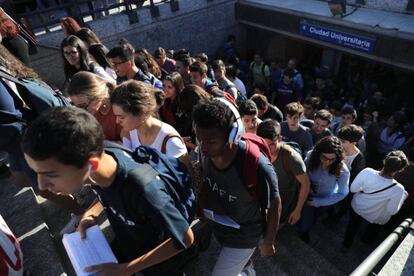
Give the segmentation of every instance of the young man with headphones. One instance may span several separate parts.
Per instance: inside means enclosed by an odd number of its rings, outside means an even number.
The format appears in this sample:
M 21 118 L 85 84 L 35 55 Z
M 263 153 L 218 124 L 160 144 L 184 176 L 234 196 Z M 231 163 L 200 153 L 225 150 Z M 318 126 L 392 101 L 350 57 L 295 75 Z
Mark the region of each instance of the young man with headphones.
M 199 206 L 205 216 L 214 222 L 214 233 L 222 248 L 212 274 L 213 276 L 222 275 L 238 275 L 242 270 L 250 267 L 250 273 L 252 273 L 252 265 L 246 266 L 258 245 L 262 256 L 269 256 L 275 253 L 274 242 L 279 222 L 281 203 L 279 195 L 276 174 L 269 160 L 261 152 L 259 157 L 257 175 L 258 191 L 269 191 L 265 196 L 270 202 L 266 217 L 266 225 L 262 225 L 261 206 L 262 196 L 255 198 L 249 193 L 244 183 L 243 174 L 243 161 L 247 155 L 246 143 L 239 139 L 244 132 L 243 124 L 236 108 L 224 99 L 215 99 L 202 102 L 195 106 L 193 112 L 193 118 L 195 130 L 202 156 L 201 163 L 203 179 L 202 186 L 199 191 Z

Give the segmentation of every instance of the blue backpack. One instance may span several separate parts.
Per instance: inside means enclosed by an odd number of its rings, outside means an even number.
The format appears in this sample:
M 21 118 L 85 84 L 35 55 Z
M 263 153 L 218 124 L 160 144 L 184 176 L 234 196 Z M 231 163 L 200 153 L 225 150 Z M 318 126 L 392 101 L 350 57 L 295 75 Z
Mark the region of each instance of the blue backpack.
M 23 119 L 27 122 L 29 122 L 44 111 L 52 107 L 65 106 L 69 106 L 71 105 L 67 98 L 65 98 L 61 92 L 54 90 L 46 84 L 35 80 L 21 78 L 17 78 L 0 69 L 0 81 L 7 80 L 15 83 L 18 91 L 18 96 L 5 82 L 4 85 L 14 100 L 17 107 L 23 114 Z
M 135 204 L 133 195 L 136 194 L 136 189 L 143 192 L 146 185 L 150 185 L 157 181 L 163 181 L 166 185 L 169 194 L 173 200 L 175 206 L 190 225 L 193 220 L 195 213 L 195 194 L 191 178 L 185 166 L 178 159 L 169 157 L 155 149 L 144 145 L 140 146 L 133 151 L 113 142 L 105 141 L 104 148 L 115 148 L 120 149 L 128 153 L 135 161 L 142 165 L 129 171 L 123 192 L 124 206 L 129 215 L 135 219 L 133 212 L 127 211 Z

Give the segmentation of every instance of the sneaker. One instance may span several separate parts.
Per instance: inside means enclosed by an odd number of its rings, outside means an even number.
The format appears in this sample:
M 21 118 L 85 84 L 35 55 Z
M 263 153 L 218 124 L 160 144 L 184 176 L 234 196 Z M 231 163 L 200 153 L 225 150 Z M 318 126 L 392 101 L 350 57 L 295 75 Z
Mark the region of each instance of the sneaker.
M 71 218 L 68 223 L 64 226 L 60 232 L 61 235 L 66 234 L 68 234 L 74 232 L 79 224 L 80 220 L 82 217 L 82 215 L 76 215 L 72 213 L 71 216 Z
M 309 232 L 302 232 L 300 235 L 300 239 L 304 242 L 308 244 L 309 244 L 310 238 Z
M 250 260 L 249 261 L 244 268 L 242 272 L 237 275 L 239 276 L 256 276 L 256 273 L 253 266 L 253 262 Z
M 4 179 L 10 177 L 11 173 L 8 167 L 4 162 L 3 164 L 0 160 L 0 179 Z

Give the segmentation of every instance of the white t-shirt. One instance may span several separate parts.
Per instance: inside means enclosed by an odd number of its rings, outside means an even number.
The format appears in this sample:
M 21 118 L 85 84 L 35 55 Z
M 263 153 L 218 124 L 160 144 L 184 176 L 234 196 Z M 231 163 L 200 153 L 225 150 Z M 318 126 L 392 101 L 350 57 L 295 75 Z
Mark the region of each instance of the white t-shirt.
M 181 139 L 177 137 L 173 137 L 168 140 L 166 144 L 166 155 L 171 157 L 178 158 L 187 153 L 187 150 L 185 145 Z M 178 132 L 170 125 L 162 122 L 161 128 L 154 141 L 151 145 L 147 145 L 161 151 L 162 144 L 165 138 L 168 134 L 177 135 L 179 136 Z M 133 150 L 141 145 L 138 131 L 135 129 L 130 131 L 130 139 L 123 137 L 123 146 Z
M 405 191 L 404 187 L 395 180 L 382 177 L 379 172 L 371 168 L 366 168 L 359 173 L 351 185 L 350 190 L 354 194 L 353 199 L 351 204 L 354 211 L 359 215 L 369 222 L 382 225 L 388 222 L 392 215 L 397 214 L 408 195 Z M 373 194 L 367 194 L 386 188 L 394 183 L 398 184 L 386 190 Z
M 115 83 L 116 82 L 104 68 L 99 65 L 95 64 L 93 68 L 93 73 L 97 75 L 105 80 L 109 82 Z
M 344 162 L 347 166 L 350 171 L 351 171 L 351 167 L 353 162 L 356 157 L 360 152 L 358 149 L 358 152 L 353 155 L 345 155 Z
M 106 73 L 115 80 L 117 79 L 117 76 L 115 71 L 110 67 L 106 67 L 105 70 Z
M 242 81 L 238 78 L 236 77 L 234 81 L 233 82 L 233 83 L 242 95 L 247 96 L 246 94 L 246 90 L 245 86 Z

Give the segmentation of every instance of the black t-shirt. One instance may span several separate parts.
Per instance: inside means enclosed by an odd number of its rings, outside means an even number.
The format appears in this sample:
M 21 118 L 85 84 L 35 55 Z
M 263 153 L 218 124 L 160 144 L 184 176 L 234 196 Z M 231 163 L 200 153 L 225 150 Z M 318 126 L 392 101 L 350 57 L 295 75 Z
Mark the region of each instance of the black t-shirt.
M 114 149 L 105 149 L 105 152 L 113 157 L 118 165 L 115 178 L 112 184 L 108 187 L 104 189 L 94 184 L 93 188 L 104 208 L 115 234 L 124 258 L 128 261 L 140 256 L 145 253 L 154 248 L 169 237 L 173 240 L 176 248 L 181 249 L 185 248 L 184 238 L 189 228 L 189 224 L 174 205 L 174 201 L 168 193 L 168 189 L 163 181 L 156 181 L 146 185 L 142 193 L 137 188 L 137 193 L 133 195 L 135 206 L 128 206 L 129 211 L 134 210 L 134 215 L 128 214 L 124 205 L 123 194 L 124 184 L 129 171 L 139 166 L 127 153 L 119 149 Z
M 258 245 L 258 242 L 262 234 L 261 214 L 259 201 L 251 196 L 247 190 L 243 181 L 244 156 L 246 149 L 245 144 L 240 142 L 237 154 L 230 166 L 223 170 L 217 169 L 209 158 L 205 158 L 203 162 L 203 175 L 204 179 L 203 190 L 206 194 L 201 203 L 202 208 L 211 210 L 218 214 L 228 216 L 241 226 L 238 229 L 214 223 L 214 234 L 221 245 L 234 248 L 252 248 Z M 277 176 L 271 163 L 262 153 L 259 158 L 259 164 L 257 173 L 258 177 L 257 185 L 263 185 L 259 190 L 264 191 L 268 190 L 268 195 L 271 200 L 279 196 L 277 180 Z M 267 185 L 269 189 L 264 186 Z

